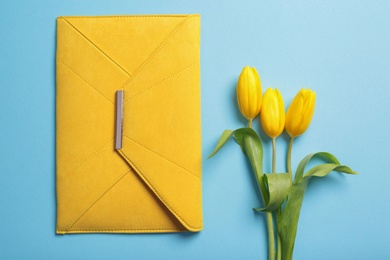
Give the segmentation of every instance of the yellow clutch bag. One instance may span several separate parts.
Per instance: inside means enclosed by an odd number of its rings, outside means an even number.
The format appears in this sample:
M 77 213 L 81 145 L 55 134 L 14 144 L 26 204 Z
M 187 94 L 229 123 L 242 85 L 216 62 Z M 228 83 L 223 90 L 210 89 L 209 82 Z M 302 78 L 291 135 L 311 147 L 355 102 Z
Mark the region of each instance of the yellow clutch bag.
M 56 149 L 57 233 L 92 233 L 96 232 L 121 233 L 134 233 L 196 231 L 202 230 L 201 167 L 200 61 L 200 17 L 196 15 L 153 15 L 147 16 L 65 17 L 57 18 L 56 91 Z

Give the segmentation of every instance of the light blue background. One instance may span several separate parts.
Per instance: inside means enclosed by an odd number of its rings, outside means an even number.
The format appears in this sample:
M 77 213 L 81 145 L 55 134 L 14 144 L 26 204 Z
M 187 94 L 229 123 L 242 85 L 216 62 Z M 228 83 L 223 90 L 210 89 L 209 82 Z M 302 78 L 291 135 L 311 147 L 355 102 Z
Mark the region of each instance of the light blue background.
M 260 205 L 247 162 L 236 144 L 232 140 L 212 160 L 205 159 L 211 152 L 223 130 L 240 128 L 246 123 L 237 111 L 235 99 L 235 84 L 242 67 L 246 65 L 256 66 L 261 76 L 263 87 L 278 87 L 283 94 L 287 106 L 300 87 L 309 87 L 317 92 L 317 106 L 311 126 L 305 134 L 296 140 L 293 156 L 293 168 L 308 153 L 316 151 L 330 151 L 342 161 L 361 173 L 357 176 L 346 176 L 334 173 L 325 178 L 313 180 L 308 188 L 302 210 L 295 250 L 295 259 L 390 259 L 390 249 L 388 242 L 390 208 L 387 204 L 390 198 L 389 148 L 390 144 L 389 100 L 390 90 L 390 1 L 258 1 L 159 1 L 38 0 L 34 1 L 3 0 L 0 7 L 0 259 L 109 259 L 266 259 L 266 236 L 264 218 L 251 210 Z M 59 15 L 156 14 L 162 13 L 200 13 L 202 21 L 201 48 L 203 154 L 203 194 L 204 230 L 197 234 L 165 234 L 145 235 L 113 234 L 55 235 L 55 19 Z M 286 136 L 278 139 L 278 171 L 285 171 Z M 266 171 L 270 169 L 270 142 L 264 139 Z M 257 120 L 254 126 L 257 131 L 260 125 Z

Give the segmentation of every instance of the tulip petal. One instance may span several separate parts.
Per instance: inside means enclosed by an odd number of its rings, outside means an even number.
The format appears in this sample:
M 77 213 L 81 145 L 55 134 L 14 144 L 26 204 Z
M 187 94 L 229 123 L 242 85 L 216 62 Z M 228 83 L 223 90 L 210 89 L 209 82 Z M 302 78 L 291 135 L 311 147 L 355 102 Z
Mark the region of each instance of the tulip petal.
M 284 106 L 283 98 L 278 90 L 274 89 L 268 88 L 265 93 L 262 102 L 262 108 L 260 114 L 260 120 L 264 131 L 269 137 L 274 138 L 278 136 L 283 132 L 285 119 Z
M 247 66 L 243 68 L 243 69 L 239 77 L 236 89 L 237 95 L 237 100 L 239 108 L 241 113 L 246 119 L 251 120 L 256 117 L 259 113 L 261 108 L 261 83 L 260 78 L 255 68 L 251 68 Z
M 310 124 L 311 121 L 314 114 L 315 102 L 316 97 L 314 92 L 309 89 L 301 89 L 295 97 L 292 102 L 288 110 L 286 115 L 285 126 L 286 130 L 292 138 L 300 135 L 304 133 Z

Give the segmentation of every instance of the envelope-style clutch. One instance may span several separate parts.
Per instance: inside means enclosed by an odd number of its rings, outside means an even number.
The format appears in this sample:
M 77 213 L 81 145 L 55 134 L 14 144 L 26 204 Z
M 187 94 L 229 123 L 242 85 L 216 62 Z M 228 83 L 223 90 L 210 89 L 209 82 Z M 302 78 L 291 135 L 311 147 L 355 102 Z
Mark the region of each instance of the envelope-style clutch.
M 147 16 L 65 17 L 57 18 L 56 91 L 56 148 L 57 234 L 106 232 L 131 233 L 198 231 L 202 229 L 201 180 L 201 126 L 200 101 L 200 17 L 196 15 L 153 15 Z

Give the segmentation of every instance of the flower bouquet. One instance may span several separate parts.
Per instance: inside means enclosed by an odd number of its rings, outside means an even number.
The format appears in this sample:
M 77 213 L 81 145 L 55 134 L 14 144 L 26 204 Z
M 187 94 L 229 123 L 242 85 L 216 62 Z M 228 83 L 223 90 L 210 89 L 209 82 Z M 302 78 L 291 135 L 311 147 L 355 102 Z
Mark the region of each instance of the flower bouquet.
M 255 68 L 251 68 L 247 66 L 242 71 L 239 77 L 236 90 L 239 109 L 241 113 L 248 121 L 248 127 L 224 131 L 210 157 L 214 156 L 224 145 L 227 141 L 233 137 L 249 160 L 262 198 L 263 208 L 254 208 L 255 211 L 266 215 L 268 234 L 268 260 L 280 259 L 287 260 L 292 259 L 295 240 L 300 212 L 305 191 L 312 177 L 323 177 L 333 171 L 349 174 L 358 174 L 347 166 L 341 164 L 333 154 L 326 152 L 320 152 L 312 153 L 303 158 L 297 168 L 294 175 L 291 166 L 291 156 L 294 139 L 303 134 L 309 126 L 314 113 L 316 97 L 316 93 L 309 89 L 301 89 L 291 103 L 286 114 L 282 96 L 278 89 L 267 88 L 263 97 L 260 78 Z M 272 141 L 272 172 L 267 174 L 263 173 L 263 151 L 261 139 L 252 128 L 252 120 L 259 115 L 262 128 Z M 285 129 L 290 138 L 287 152 L 287 172 L 277 173 L 276 168 L 276 139 Z M 305 168 L 314 157 L 320 159 L 324 162 L 309 169 Z

